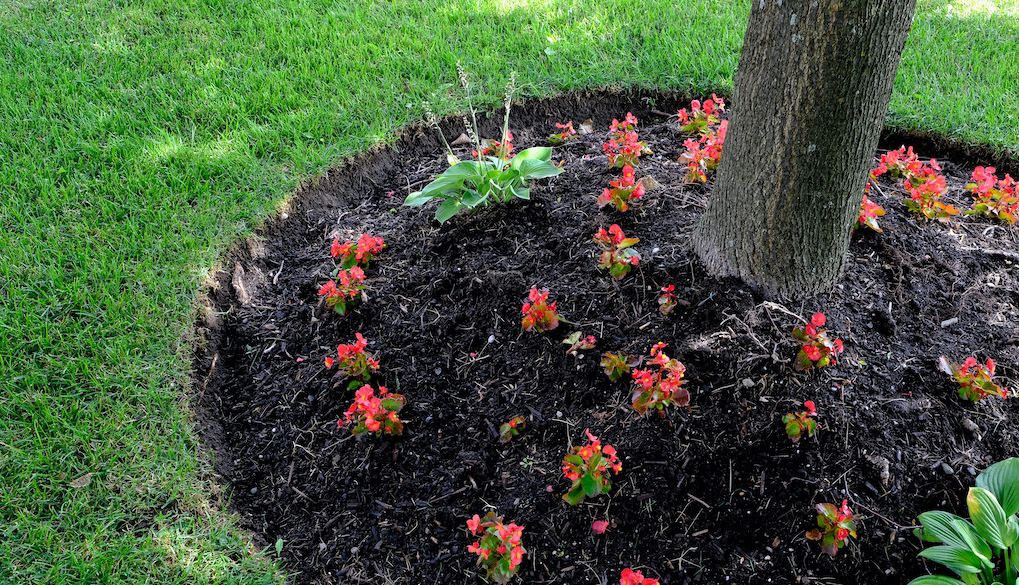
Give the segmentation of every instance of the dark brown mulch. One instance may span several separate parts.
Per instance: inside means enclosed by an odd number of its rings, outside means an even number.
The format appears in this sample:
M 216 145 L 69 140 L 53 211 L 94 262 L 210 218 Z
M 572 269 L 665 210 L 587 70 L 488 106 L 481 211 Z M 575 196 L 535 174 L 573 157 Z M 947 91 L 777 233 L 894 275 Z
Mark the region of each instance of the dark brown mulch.
M 888 209 L 884 234 L 857 233 L 846 275 L 830 294 L 787 305 L 766 302 L 738 282 L 709 277 L 687 251 L 690 230 L 706 203 L 711 187 L 685 185 L 678 157 L 683 138 L 674 124 L 654 111 L 674 112 L 680 102 L 669 97 L 618 94 L 566 97 L 519 106 L 512 116 L 518 147 L 542 144 L 554 121 L 594 119 L 596 131 L 554 152 L 567 171 L 533 188 L 533 201 L 491 208 L 438 227 L 428 210 L 402 208 L 401 198 L 442 170 L 444 155 L 432 130 L 411 130 L 393 146 L 356 159 L 300 192 L 289 211 L 232 254 L 209 292 L 209 308 L 198 326 L 206 335 L 195 361 L 196 399 L 202 434 L 245 522 L 265 546 L 284 539 L 283 560 L 295 583 L 479 583 L 464 527 L 465 518 L 492 508 L 526 527 L 523 578 L 528 583 L 617 583 L 621 567 L 641 567 L 667 585 L 691 583 L 837 583 L 900 584 L 925 572 L 910 528 L 917 513 L 934 507 L 960 510 L 966 489 L 983 466 L 1019 452 L 1015 402 L 962 403 L 934 362 L 941 353 L 959 360 L 970 354 L 998 357 L 1002 377 L 1014 385 L 1019 361 L 1019 261 L 986 250 L 1019 250 L 1017 230 L 970 217 L 944 224 L 907 216 L 890 181 L 873 198 Z M 406 433 L 397 439 L 353 438 L 335 423 L 352 396 L 321 362 L 360 330 L 383 363 L 383 383 L 407 396 Z M 659 417 L 638 418 L 629 406 L 627 384 L 609 382 L 596 364 L 603 349 L 643 354 L 658 340 L 687 365 L 693 403 Z M 654 154 L 642 159 L 638 174 L 660 182 L 637 211 L 624 216 L 598 211 L 593 199 L 612 177 L 600 148 L 610 118 L 635 111 Z M 364 232 L 383 236 L 390 246 L 369 272 L 370 298 L 345 318 L 324 311 L 315 293 L 332 268 L 327 247 L 334 234 L 346 239 Z M 585 427 L 617 447 L 625 464 L 609 495 L 571 508 L 559 498 L 568 486 L 558 469 L 565 450 L 581 440 Z M 791 369 L 793 314 L 807 316 L 818 310 L 828 313 L 830 328 L 846 341 L 847 352 L 837 367 L 806 374 Z M 813 504 L 846 499 L 861 518 L 859 539 L 832 560 L 802 536 L 814 521 Z M 619 284 L 596 270 L 591 235 L 614 221 L 640 240 L 641 268 Z M 520 304 L 532 285 L 550 289 L 568 323 L 546 336 L 520 332 Z M 818 438 L 792 445 L 778 419 L 808 397 L 819 404 Z M 975 161 L 942 160 L 951 185 L 950 201 L 967 206 L 962 188 Z M 575 328 L 598 336 L 598 349 L 578 358 L 565 355 L 561 340 Z M 517 413 L 531 419 L 525 433 L 507 445 L 498 444 L 495 428 Z M 656 312 L 657 290 L 675 282 L 685 305 L 666 318 Z M 607 534 L 594 536 L 589 525 L 598 518 L 612 521 Z

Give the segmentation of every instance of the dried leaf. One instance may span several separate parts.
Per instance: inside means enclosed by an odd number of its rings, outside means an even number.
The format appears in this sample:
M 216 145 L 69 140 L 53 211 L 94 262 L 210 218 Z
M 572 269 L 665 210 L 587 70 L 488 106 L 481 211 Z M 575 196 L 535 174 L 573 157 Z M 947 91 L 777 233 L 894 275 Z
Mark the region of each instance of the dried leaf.
M 90 485 L 93 473 L 89 472 L 77 478 L 70 482 L 70 486 L 74 488 L 79 489 L 86 487 Z

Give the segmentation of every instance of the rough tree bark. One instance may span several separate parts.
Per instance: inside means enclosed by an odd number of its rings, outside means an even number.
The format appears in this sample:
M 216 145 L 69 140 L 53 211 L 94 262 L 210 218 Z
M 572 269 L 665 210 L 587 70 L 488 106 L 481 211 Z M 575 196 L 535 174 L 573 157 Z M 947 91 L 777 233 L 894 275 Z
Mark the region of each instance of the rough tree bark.
M 829 288 L 841 274 L 848 247 L 851 225 L 856 219 L 870 163 L 878 141 L 899 60 L 915 9 L 915 0 L 754 0 L 736 78 L 731 118 L 721 163 L 708 208 L 694 232 L 693 245 L 700 259 L 716 274 L 739 277 L 770 295 L 787 298 L 819 293 Z

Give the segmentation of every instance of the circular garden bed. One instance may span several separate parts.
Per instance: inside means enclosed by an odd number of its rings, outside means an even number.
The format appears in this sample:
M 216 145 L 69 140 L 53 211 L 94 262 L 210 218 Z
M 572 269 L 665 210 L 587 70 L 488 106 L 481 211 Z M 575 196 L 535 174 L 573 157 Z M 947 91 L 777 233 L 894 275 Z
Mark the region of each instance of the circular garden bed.
M 979 470 L 1019 450 L 1015 401 L 962 401 L 952 380 L 937 368 L 937 358 L 993 357 L 999 361 L 998 382 L 1014 387 L 1019 350 L 1019 239 L 1016 228 L 975 216 L 935 222 L 907 212 L 899 184 L 883 176 L 869 197 L 887 209 L 882 234 L 857 229 L 845 276 L 830 294 L 788 304 L 768 302 L 737 281 L 713 279 L 690 254 L 689 233 L 710 196 L 710 185 L 687 184 L 682 132 L 672 114 L 684 103 L 670 97 L 615 94 L 530 102 L 515 108 L 510 122 L 518 148 L 546 144 L 555 122 L 591 120 L 593 130 L 555 148 L 552 161 L 564 163 L 562 175 L 533 183 L 530 199 L 459 215 L 440 228 L 427 209 L 402 207 L 401 201 L 447 167 L 442 144 L 432 129 L 411 129 L 395 145 L 355 158 L 301 191 L 287 211 L 229 256 L 209 291 L 195 371 L 199 426 L 238 511 L 263 546 L 282 540 L 282 559 L 297 583 L 469 583 L 481 581 L 465 520 L 491 510 L 524 527 L 521 578 L 528 583 L 617 583 L 622 567 L 634 567 L 668 585 L 688 583 L 901 583 L 926 572 L 912 530 L 917 514 L 933 508 L 963 511 L 965 493 Z M 361 332 L 382 366 L 371 380 L 405 396 L 402 436 L 356 436 L 337 424 L 354 398 L 347 379 L 322 363 Z M 610 382 L 598 362 L 603 351 L 645 356 L 658 341 L 685 365 L 690 404 L 640 416 L 630 407 L 631 378 Z M 624 214 L 595 206 L 596 197 L 620 172 L 609 169 L 602 148 L 609 121 L 632 110 L 639 118 L 639 134 L 654 153 L 642 156 L 636 173 L 648 189 L 638 206 Z M 367 269 L 366 297 L 342 317 L 322 304 L 317 292 L 334 270 L 329 244 L 366 233 L 385 238 L 387 247 Z M 571 486 L 560 468 L 568 449 L 586 443 L 585 428 L 616 449 L 622 465 L 608 493 L 571 507 L 561 497 Z M 827 329 L 846 343 L 836 365 L 803 373 L 793 367 L 799 346 L 790 331 L 817 311 L 827 314 Z M 803 535 L 816 525 L 815 504 L 846 500 L 857 517 L 858 537 L 831 558 Z M 638 242 L 642 262 L 620 281 L 597 267 L 594 232 L 615 223 Z M 939 155 L 949 187 L 946 200 L 964 209 L 971 203 L 964 187 L 976 162 L 973 154 L 914 139 L 922 156 Z M 548 334 L 521 331 L 521 306 L 532 286 L 549 290 L 564 321 Z M 803 410 L 806 399 L 816 403 L 818 433 L 795 444 L 786 437 L 782 415 Z M 596 348 L 567 355 L 564 339 L 576 330 L 597 337 Z M 498 427 L 517 415 L 527 419 L 523 432 L 504 444 Z M 669 315 L 658 312 L 660 288 L 674 283 L 678 304 Z M 501 114 L 482 123 L 483 135 L 497 137 Z M 455 120 L 443 122 L 447 137 L 457 137 L 464 128 Z M 603 534 L 591 530 L 596 520 L 609 521 Z M 904 138 L 892 136 L 883 145 L 895 148 Z

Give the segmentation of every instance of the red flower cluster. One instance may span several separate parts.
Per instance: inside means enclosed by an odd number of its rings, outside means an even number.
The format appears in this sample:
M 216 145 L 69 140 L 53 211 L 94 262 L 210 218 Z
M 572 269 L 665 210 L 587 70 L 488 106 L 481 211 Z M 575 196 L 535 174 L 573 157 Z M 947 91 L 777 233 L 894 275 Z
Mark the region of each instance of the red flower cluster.
M 685 108 L 678 110 L 677 115 L 682 131 L 689 134 L 704 134 L 711 130 L 712 125 L 719 124 L 720 120 L 719 116 L 725 109 L 725 101 L 714 94 L 702 103 L 698 100 L 691 100 L 690 111 Z
M 790 412 L 783 416 L 782 421 L 785 426 L 785 431 L 790 440 L 795 443 L 799 441 L 804 434 L 808 437 L 812 437 L 816 431 L 816 422 L 813 418 L 817 413 L 815 404 L 812 400 L 808 400 L 803 403 L 805 411 L 794 413 Z
M 625 212 L 629 210 L 632 203 L 641 199 L 645 193 L 644 184 L 635 180 L 635 173 L 632 165 L 624 165 L 621 179 L 610 181 L 611 188 L 605 188 L 596 201 L 599 208 L 611 204 L 618 212 Z
M 608 352 L 604 352 L 602 356 L 600 363 L 607 377 L 613 382 L 620 380 L 622 377 L 630 373 L 632 368 L 640 363 L 640 358 L 636 356 L 632 356 L 625 354 L 619 354 Z
M 817 312 L 812 315 L 810 322 L 803 327 L 797 327 L 793 329 L 792 335 L 796 340 L 801 342 L 802 346 L 796 357 L 795 367 L 800 370 L 809 370 L 815 367 L 820 368 L 836 363 L 836 357 L 844 351 L 844 345 L 842 340 L 838 338 L 831 340 L 824 328 L 826 317 L 823 313 Z
M 353 379 L 350 385 L 353 389 L 369 381 L 372 373 L 378 371 L 380 363 L 373 355 L 365 351 L 368 344 L 367 340 L 360 332 L 355 333 L 356 341 L 352 344 L 341 344 L 337 346 L 337 357 L 328 356 L 324 360 L 325 368 L 330 369 L 335 364 L 344 375 Z
M 622 122 L 616 119 L 612 120 L 608 142 L 603 144 L 603 152 L 607 155 L 610 168 L 616 168 L 636 165 L 640 156 L 645 153 L 647 147 L 646 143 L 640 141 L 636 129 L 638 122 L 635 116 L 628 112 Z
M 633 267 L 639 265 L 641 255 L 631 247 L 639 242 L 639 238 L 627 238 L 618 224 L 612 224 L 607 232 L 604 228 L 599 228 L 593 239 L 602 248 L 597 265 L 600 269 L 607 270 L 614 279 L 619 280 L 625 277 Z
M 1008 173 L 1001 179 L 996 178 L 996 168 L 977 166 L 972 173 L 972 182 L 965 186 L 976 198 L 972 208 L 965 215 L 981 215 L 994 218 L 1009 224 L 1016 224 L 1019 219 L 1019 190 L 1016 182 Z
M 545 289 L 539 291 L 535 286 L 529 292 L 528 301 L 522 305 L 522 315 L 521 324 L 524 331 L 548 332 L 559 326 L 559 317 L 556 306 L 556 302 L 548 302 L 549 291 Z
M 910 198 L 903 202 L 910 211 L 921 214 L 928 219 L 944 219 L 958 214 L 959 210 L 952 205 L 941 202 L 941 198 L 947 190 L 946 178 L 938 172 L 942 169 L 935 159 L 931 159 L 928 164 L 919 166 L 915 172 L 911 170 L 903 184 Z
M 337 238 L 333 240 L 330 252 L 332 257 L 339 260 L 341 268 L 349 268 L 355 265 L 366 265 L 377 257 L 386 246 L 383 238 L 362 233 L 355 242 L 351 240 L 341 244 Z
M 645 578 L 641 571 L 634 571 L 630 568 L 626 568 L 621 572 L 620 579 L 620 585 L 659 585 L 659 581 L 657 579 L 649 578 Z
M 515 437 L 519 435 L 520 431 L 526 427 L 526 418 L 521 415 L 517 415 L 506 422 L 501 424 L 499 430 L 501 443 L 507 443 Z
M 610 473 L 617 474 L 623 469 L 614 447 L 608 444 L 602 445 L 598 438 L 585 429 L 585 433 L 588 439 L 588 444 L 572 448 L 563 459 L 562 471 L 566 479 L 572 482 L 571 488 L 562 498 L 571 505 L 576 505 L 583 501 L 585 497 L 594 497 L 607 492 L 611 488 Z
M 911 148 L 903 146 L 896 150 L 887 152 L 880 157 L 878 166 L 870 171 L 870 177 L 874 179 L 886 173 L 895 178 L 904 178 L 903 187 L 910 197 L 902 202 L 910 211 L 920 214 L 929 219 L 944 219 L 958 214 L 959 210 L 953 206 L 940 201 L 948 187 L 944 176 L 940 174 L 941 168 L 936 159 L 930 159 L 928 163 L 921 162 Z
M 908 170 L 921 164 L 917 156 L 914 152 L 912 146 L 907 149 L 903 144 L 899 149 L 887 152 L 879 157 L 879 165 L 870 172 L 870 176 L 876 179 L 877 177 L 887 173 L 894 178 L 905 178 L 910 171 Z
M 677 297 L 674 291 L 676 288 L 675 284 L 669 284 L 662 287 L 660 291 L 661 293 L 658 298 L 659 312 L 663 315 L 669 315 L 674 310 L 678 303 Z
M 326 305 L 341 315 L 345 314 L 349 305 L 355 302 L 362 297 L 362 292 L 365 288 L 364 283 L 366 277 L 364 272 L 359 266 L 355 265 L 347 269 L 340 269 L 335 280 L 330 280 L 321 286 L 318 292 L 319 296 L 324 297 Z
M 723 120 L 716 131 L 707 126 L 699 139 L 690 138 L 684 141 L 685 152 L 680 156 L 680 160 L 686 164 L 687 168 L 686 181 L 691 182 L 707 183 L 708 173 L 716 171 L 722 156 L 724 143 L 727 131 L 728 121 Z
M 817 523 L 819 528 L 807 532 L 805 536 L 811 540 L 821 541 L 822 551 L 831 556 L 835 556 L 840 548 L 845 546 L 850 536 L 856 538 L 857 534 L 854 515 L 847 505 L 845 498 L 839 507 L 831 503 L 823 503 L 816 506 L 818 512 Z
M 939 359 L 939 367 L 946 373 L 952 376 L 959 386 L 959 396 L 965 400 L 978 401 L 991 396 L 997 396 L 1003 398 L 1008 398 L 1008 389 L 1000 386 L 993 381 L 997 364 L 989 357 L 984 364 L 980 364 L 974 356 L 967 357 L 961 365 L 953 364 L 943 355 Z
M 881 206 L 869 200 L 868 196 L 865 194 L 861 202 L 857 225 L 866 227 L 876 232 L 880 233 L 884 230 L 879 226 L 877 218 L 885 215 L 885 209 Z
M 551 144 L 556 145 L 564 144 L 577 135 L 576 131 L 574 128 L 572 120 L 571 120 L 564 124 L 560 123 L 555 123 L 555 127 L 560 132 L 551 134 L 548 139 Z
M 511 159 L 514 148 L 512 142 L 514 138 L 512 132 L 507 130 L 503 141 L 492 140 L 483 146 L 481 152 L 475 151 L 472 153 L 475 158 L 480 158 L 480 156 L 493 156 L 503 160 Z
M 490 511 L 482 518 L 476 514 L 467 521 L 467 527 L 471 534 L 480 538 L 467 547 L 468 552 L 478 555 L 478 564 L 485 568 L 488 579 L 495 583 L 506 584 L 517 574 L 526 550 L 522 546 L 522 533 L 525 528 L 514 523 L 504 524 L 503 518 Z
M 686 369 L 682 363 L 664 353 L 665 343 L 660 341 L 652 347 L 649 353 L 651 359 L 649 364 L 657 368 L 657 372 L 650 368 L 634 370 L 632 374 L 634 385 L 631 397 L 633 408 L 642 416 L 650 409 L 657 409 L 663 417 L 665 407 L 673 405 L 686 406 L 690 401 L 689 391 L 682 387 L 685 382 L 684 376 Z
M 405 406 L 405 400 L 402 395 L 389 393 L 387 388 L 383 386 L 378 386 L 378 396 L 372 386 L 366 384 L 357 389 L 355 396 L 355 401 L 349 406 L 344 415 L 344 419 L 338 420 L 338 426 L 342 427 L 353 422 L 352 434 L 357 436 L 366 432 L 380 434 L 399 435 L 403 430 L 403 424 L 397 414 Z

